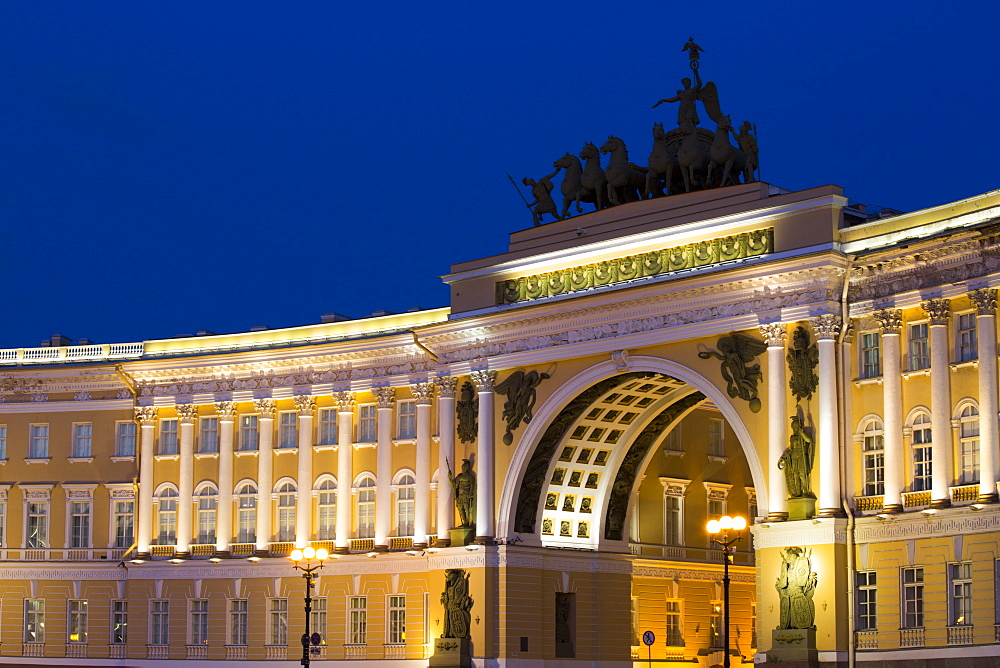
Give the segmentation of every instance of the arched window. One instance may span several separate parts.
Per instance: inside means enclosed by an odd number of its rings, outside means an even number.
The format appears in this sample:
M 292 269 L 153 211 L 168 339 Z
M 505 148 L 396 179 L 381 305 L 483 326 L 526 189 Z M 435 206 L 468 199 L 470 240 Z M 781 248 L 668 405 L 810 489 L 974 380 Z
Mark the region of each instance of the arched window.
M 399 480 L 397 484 L 396 509 L 397 523 L 396 536 L 413 536 L 414 526 L 415 480 L 411 475 L 405 474 Z
M 864 477 L 864 496 L 878 496 L 884 494 L 884 464 L 883 431 L 882 423 L 877 420 L 871 420 L 865 425 L 862 436 L 862 449 Z
M 979 482 L 979 412 L 975 405 L 969 404 L 962 410 L 959 420 L 959 431 L 961 466 L 961 475 L 960 479 L 962 484 L 970 484 Z
M 252 483 L 248 482 L 238 487 L 236 494 L 237 508 L 237 543 L 256 543 L 256 521 L 257 513 L 256 509 L 258 494 L 256 486 Z
M 276 541 L 281 542 L 289 542 L 295 540 L 295 526 L 296 486 L 291 482 L 285 482 L 278 487 L 276 491 L 277 498 L 278 522 L 276 537 Z
M 932 437 L 930 416 L 926 413 L 920 413 L 915 416 L 912 425 L 912 434 L 911 438 L 913 474 L 912 491 L 931 491 L 932 475 Z
M 322 540 L 333 540 L 335 536 L 336 516 L 336 493 L 337 486 L 334 480 L 326 479 L 317 487 L 317 539 Z
M 158 508 L 157 521 L 158 531 L 157 544 L 162 545 L 176 545 L 177 504 L 178 496 L 177 490 L 171 487 L 164 487 L 157 496 Z
M 197 543 L 203 545 L 216 543 L 216 530 L 217 502 L 218 494 L 216 488 L 206 484 L 196 495 L 197 503 Z
M 369 475 L 362 478 L 357 485 L 356 522 L 358 538 L 370 538 L 374 536 L 375 507 L 375 494 L 376 480 Z

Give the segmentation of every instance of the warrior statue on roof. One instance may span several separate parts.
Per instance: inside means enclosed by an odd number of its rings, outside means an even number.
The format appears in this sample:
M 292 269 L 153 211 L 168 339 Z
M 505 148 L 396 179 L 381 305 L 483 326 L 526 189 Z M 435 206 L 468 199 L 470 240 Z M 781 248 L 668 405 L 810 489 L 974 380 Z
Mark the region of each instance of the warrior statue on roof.
M 686 77 L 681 80 L 684 88 L 677 91 L 674 97 L 662 99 L 653 105 L 654 108 L 665 102 L 679 102 L 678 117 L 678 127 L 688 123 L 695 125 L 700 123 L 696 109 L 696 102 L 701 101 L 705 107 L 707 114 L 714 122 L 719 123 L 723 117 L 719 104 L 717 88 L 714 82 L 703 83 L 699 74 L 699 63 L 700 53 L 705 50 L 695 43 L 692 36 L 682 48 L 682 51 L 687 51 L 689 56 L 689 64 L 693 72 L 694 82 L 692 87 L 692 80 Z

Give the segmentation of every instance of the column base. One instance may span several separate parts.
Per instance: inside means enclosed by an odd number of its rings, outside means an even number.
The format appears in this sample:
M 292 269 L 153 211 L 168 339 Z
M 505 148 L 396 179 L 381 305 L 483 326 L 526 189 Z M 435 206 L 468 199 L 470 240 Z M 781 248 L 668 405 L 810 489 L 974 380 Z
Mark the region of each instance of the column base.
M 476 545 L 493 545 L 495 542 L 494 537 L 490 536 L 476 536 L 472 543 Z
M 847 515 L 843 508 L 837 507 L 833 508 L 821 508 L 817 513 L 817 517 L 824 518 L 845 518 Z
M 142 560 L 147 561 L 151 559 L 151 552 L 137 552 L 133 558 Z
M 437 548 L 445 548 L 451 546 L 451 540 L 448 538 L 441 538 L 439 537 L 434 540 L 430 547 Z
M 996 492 L 991 494 L 981 494 L 977 499 L 976 503 L 981 504 L 995 504 L 1000 503 L 1000 497 Z
M 885 504 L 883 506 L 882 513 L 889 514 L 898 514 L 904 512 L 904 506 L 901 504 Z
M 788 512 L 770 512 L 763 521 L 766 522 L 778 522 L 787 521 L 789 516 Z
M 225 559 L 231 558 L 231 552 L 228 550 L 216 550 L 213 556 L 216 558 Z
M 419 542 L 417 543 L 413 543 L 412 548 L 415 549 L 420 549 L 418 550 L 426 549 L 430 545 L 426 542 Z
M 178 559 L 187 560 L 191 560 L 191 551 L 176 551 L 173 558 Z
M 384 553 L 389 551 L 389 549 L 388 545 L 375 545 L 372 550 L 372 552 L 380 553 Z
M 269 557 L 270 553 L 269 549 L 255 549 L 254 556 L 258 558 L 262 558 Z
M 333 549 L 332 553 L 342 555 L 349 554 L 349 547 L 345 546 L 338 546 Z
M 953 507 L 950 499 L 936 499 L 931 502 L 929 507 L 933 509 L 941 509 Z

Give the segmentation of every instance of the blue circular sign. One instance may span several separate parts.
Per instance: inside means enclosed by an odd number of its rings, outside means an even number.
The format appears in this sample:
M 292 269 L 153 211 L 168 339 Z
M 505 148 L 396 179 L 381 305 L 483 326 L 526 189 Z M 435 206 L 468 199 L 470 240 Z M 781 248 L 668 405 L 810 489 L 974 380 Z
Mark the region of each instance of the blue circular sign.
M 320 645 L 321 641 L 321 636 L 317 631 L 311 634 L 310 640 L 312 645 L 316 646 Z
M 651 631 L 648 630 L 643 633 L 642 639 L 644 644 L 648 646 L 655 644 L 655 634 Z

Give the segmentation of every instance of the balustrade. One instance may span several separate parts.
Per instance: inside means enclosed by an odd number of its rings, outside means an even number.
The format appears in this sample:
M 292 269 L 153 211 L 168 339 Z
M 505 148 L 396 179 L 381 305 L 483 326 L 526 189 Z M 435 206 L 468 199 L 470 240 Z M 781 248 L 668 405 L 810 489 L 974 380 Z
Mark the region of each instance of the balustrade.
M 974 627 L 970 625 L 963 625 L 959 626 L 951 626 L 947 627 L 947 643 L 949 646 L 954 645 L 971 645 L 974 641 Z
M 870 630 L 864 631 L 857 631 L 856 636 L 855 645 L 857 649 L 874 650 L 878 649 L 878 631 Z
M 914 629 L 900 629 L 900 640 L 899 644 L 901 648 L 906 647 L 925 647 L 925 628 L 916 628 Z

